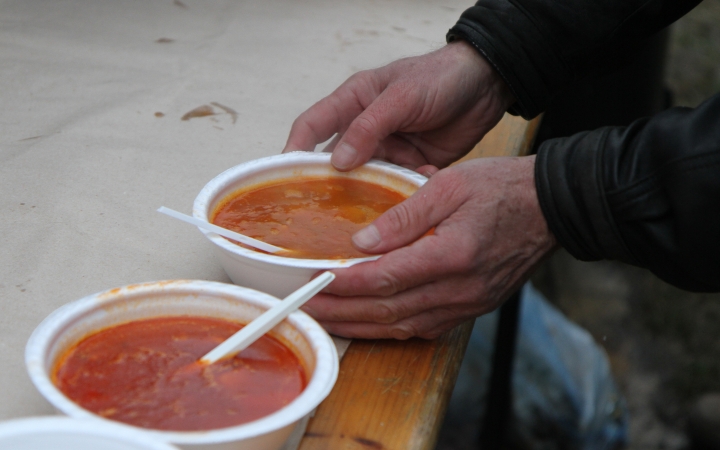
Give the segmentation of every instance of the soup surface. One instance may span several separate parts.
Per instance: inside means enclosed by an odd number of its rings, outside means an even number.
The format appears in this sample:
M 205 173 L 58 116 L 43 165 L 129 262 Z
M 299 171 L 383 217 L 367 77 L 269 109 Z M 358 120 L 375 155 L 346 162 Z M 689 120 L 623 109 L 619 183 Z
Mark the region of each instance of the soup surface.
M 236 356 L 206 366 L 196 361 L 221 342 L 241 328 L 240 324 L 219 319 L 196 317 L 166 317 L 136 321 L 104 329 L 83 339 L 61 356 L 53 373 L 53 381 L 62 392 L 82 407 L 104 417 L 146 428 L 181 431 L 205 430 L 233 426 L 260 418 L 281 408 L 299 395 L 307 384 L 305 371 L 298 357 L 287 347 L 267 334 Z
M 373 183 L 341 177 L 308 178 L 298 181 L 287 181 L 275 184 L 267 184 L 254 189 L 240 191 L 222 202 L 214 211 L 211 221 L 217 225 L 292 251 L 290 257 L 313 259 L 345 259 L 369 256 L 357 250 L 352 244 L 351 235 L 368 225 L 384 212 L 406 199 L 404 195 Z

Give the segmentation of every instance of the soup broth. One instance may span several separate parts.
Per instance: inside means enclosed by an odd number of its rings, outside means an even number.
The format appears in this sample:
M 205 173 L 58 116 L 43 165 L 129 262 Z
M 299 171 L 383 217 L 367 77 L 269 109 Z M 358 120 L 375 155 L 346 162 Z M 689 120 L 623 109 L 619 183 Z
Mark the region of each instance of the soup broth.
M 323 177 L 269 184 L 236 193 L 221 202 L 212 214 L 211 223 L 292 251 L 287 256 L 311 259 L 348 259 L 368 256 L 352 246 L 351 238 L 353 234 L 369 224 L 386 211 L 406 199 L 404 195 L 376 184 L 355 179 L 336 177 Z
M 59 359 L 53 372 L 53 382 L 65 395 L 84 408 L 106 418 L 146 428 L 179 431 L 207 430 L 234 426 L 266 416 L 289 403 L 300 394 L 307 384 L 307 375 L 298 357 L 286 346 L 267 334 L 237 355 L 206 366 L 197 360 L 242 327 L 239 323 L 218 319 L 199 317 L 164 317 L 136 321 L 103 329 L 83 339 L 64 353 Z

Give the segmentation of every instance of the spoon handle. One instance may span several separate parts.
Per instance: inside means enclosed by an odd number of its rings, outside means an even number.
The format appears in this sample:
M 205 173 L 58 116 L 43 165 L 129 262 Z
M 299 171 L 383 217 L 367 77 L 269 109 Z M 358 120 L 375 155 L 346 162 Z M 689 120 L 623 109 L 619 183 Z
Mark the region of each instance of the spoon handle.
M 220 235 L 234 240 L 261 250 L 271 253 L 276 253 L 285 249 L 281 248 L 235 232 L 196 218 L 184 214 L 166 207 L 161 206 L 157 211 L 185 222 L 207 230 L 212 231 Z
M 332 273 L 326 271 L 297 290 L 259 316 L 205 355 L 200 359 L 201 363 L 211 364 L 222 358 L 236 354 L 249 346 L 280 322 L 292 312 L 296 310 L 331 282 L 336 276 Z

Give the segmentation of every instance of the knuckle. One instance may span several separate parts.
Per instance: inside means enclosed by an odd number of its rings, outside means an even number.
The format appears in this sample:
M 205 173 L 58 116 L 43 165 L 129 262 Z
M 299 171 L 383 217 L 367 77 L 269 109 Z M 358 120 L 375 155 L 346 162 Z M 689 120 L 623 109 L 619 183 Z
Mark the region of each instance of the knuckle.
M 434 186 L 440 185 L 442 187 L 436 190 L 439 196 L 439 201 L 452 203 L 456 203 L 456 198 L 461 197 L 463 192 L 467 189 L 468 182 L 463 175 L 463 173 L 456 170 L 452 167 L 449 167 L 436 173 L 428 183 L 432 182 Z
M 391 329 L 390 332 L 391 337 L 398 340 L 406 340 L 417 335 L 417 333 L 413 326 L 409 324 L 399 324 Z
M 291 134 L 298 136 L 304 136 L 311 139 L 316 143 L 320 138 L 320 133 L 317 129 L 317 124 L 313 123 L 310 117 L 304 114 L 296 118 L 291 127 Z M 313 148 L 305 148 L 301 150 L 310 150 Z
M 298 131 L 300 127 L 304 125 L 305 123 L 304 113 L 295 118 L 291 126 L 291 133 L 296 132 Z
M 319 302 L 317 297 L 324 294 L 318 294 L 317 296 L 307 303 L 300 308 L 312 317 L 317 320 L 337 320 L 338 318 L 337 308 L 328 307 L 326 303 Z
M 372 77 L 372 70 L 362 70 L 355 73 L 348 78 L 346 83 L 350 84 L 359 83 L 364 83 L 368 82 L 368 79 Z
M 472 270 L 475 263 L 475 259 L 471 252 L 467 251 L 467 247 L 459 247 L 452 253 L 452 257 L 445 261 L 445 266 L 449 273 L 466 273 Z
M 385 324 L 395 323 L 398 319 L 398 313 L 388 304 L 381 303 L 376 305 L 373 311 L 373 320 L 378 323 Z
M 428 257 L 438 269 L 436 273 L 445 277 L 460 277 L 461 280 L 467 280 L 469 276 L 475 278 L 480 274 L 479 269 L 480 260 L 476 254 L 476 250 L 474 245 L 467 242 L 463 242 L 463 238 L 458 238 L 454 241 L 444 240 L 428 250 L 427 249 Z
M 374 136 L 378 133 L 376 131 L 378 127 L 378 121 L 371 113 L 366 111 L 365 113 L 357 117 L 354 122 L 353 125 L 359 132 L 366 135 Z
M 373 97 L 377 96 L 382 90 L 383 83 L 381 81 L 380 73 L 378 70 L 368 69 L 356 73 L 349 78 L 348 83 L 352 85 L 358 92 L 362 92 L 371 93 Z
M 378 295 L 385 296 L 389 296 L 401 291 L 402 290 L 402 285 L 398 278 L 388 272 L 382 272 L 379 277 L 377 282 L 376 291 Z
M 391 230 L 390 231 L 394 233 L 398 233 L 405 229 L 410 227 L 414 222 L 412 213 L 404 201 L 385 212 Z

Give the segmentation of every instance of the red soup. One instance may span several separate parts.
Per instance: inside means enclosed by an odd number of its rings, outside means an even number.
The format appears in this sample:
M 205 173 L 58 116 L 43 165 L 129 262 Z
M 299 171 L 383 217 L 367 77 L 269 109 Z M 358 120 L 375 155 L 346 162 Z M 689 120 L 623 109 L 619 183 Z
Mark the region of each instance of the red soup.
M 406 199 L 404 195 L 379 185 L 355 179 L 337 177 L 307 178 L 298 181 L 288 180 L 277 183 L 270 183 L 237 192 L 221 202 L 212 214 L 211 223 L 289 250 L 292 257 L 314 259 L 345 259 L 369 256 L 354 248 L 351 241 L 353 234 L 369 224 L 386 211 Z
M 84 408 L 106 418 L 146 428 L 181 431 L 208 430 L 237 425 L 263 417 L 281 408 L 299 395 L 307 384 L 306 373 L 300 360 L 289 348 L 267 334 L 237 356 L 207 366 L 196 361 L 221 342 L 241 328 L 239 324 L 221 319 L 194 317 L 164 317 L 136 321 L 104 329 L 83 339 L 60 357 L 53 373 L 53 381 L 64 394 Z

